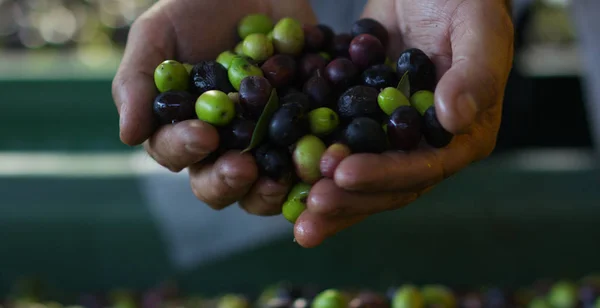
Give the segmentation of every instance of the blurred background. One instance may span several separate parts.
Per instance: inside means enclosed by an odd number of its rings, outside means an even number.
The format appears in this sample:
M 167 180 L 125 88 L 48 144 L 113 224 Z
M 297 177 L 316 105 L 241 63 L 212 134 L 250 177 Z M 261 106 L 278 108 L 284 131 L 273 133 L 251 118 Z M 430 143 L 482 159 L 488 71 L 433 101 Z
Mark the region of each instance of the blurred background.
M 118 116 L 111 97 L 111 82 L 120 61 L 130 24 L 155 1 L 145 0 L 0 0 L 0 254 L 0 297 L 32 294 L 41 290 L 37 282 L 44 282 L 44 293 L 56 296 L 121 289 L 144 290 L 167 280 L 177 281 L 182 290 L 194 294 L 216 294 L 226 292 L 257 292 L 269 284 L 283 280 L 327 286 L 366 286 L 383 290 L 406 282 L 457 285 L 491 285 L 515 288 L 545 278 L 577 279 L 600 269 L 600 230 L 597 223 L 600 212 L 600 195 L 588 95 L 589 89 L 584 88 L 584 67 L 600 64 L 584 62 L 569 0 L 530 1 L 514 9 L 517 34 L 515 65 L 507 88 L 503 123 L 494 155 L 450 179 L 406 209 L 374 217 L 337 235 L 319 248 L 305 250 L 294 243 L 291 227 L 282 217 L 248 217 L 237 206 L 216 214 L 195 202 L 185 174 L 173 175 L 159 168 L 140 149 L 123 146 L 118 137 Z M 358 18 L 360 9 L 348 13 Z

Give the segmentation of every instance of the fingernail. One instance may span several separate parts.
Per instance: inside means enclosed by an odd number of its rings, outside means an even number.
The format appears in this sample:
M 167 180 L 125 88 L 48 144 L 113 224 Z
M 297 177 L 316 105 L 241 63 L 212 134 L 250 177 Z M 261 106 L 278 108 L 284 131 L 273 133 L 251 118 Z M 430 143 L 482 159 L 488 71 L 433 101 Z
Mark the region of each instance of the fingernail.
M 261 199 L 267 203 L 271 203 L 275 204 L 277 203 L 281 203 L 282 201 L 287 195 L 289 188 L 288 186 L 282 185 L 270 179 L 262 178 L 258 181 L 257 185 L 261 187 L 259 194 L 260 194 Z
M 294 230 L 294 234 L 297 244 L 304 248 L 312 248 L 318 246 L 322 241 L 322 236 L 318 232 L 318 226 L 313 222 L 308 220 L 304 220 L 296 224 Z
M 192 154 L 203 155 L 209 154 L 209 151 L 207 151 L 200 145 L 192 142 L 185 145 L 186 150 L 190 153 Z
M 465 93 L 460 96 L 459 101 L 459 111 L 461 118 L 462 116 L 467 129 L 475 120 L 476 116 L 478 112 L 478 107 L 476 102 L 473 96 L 469 93 Z
M 237 177 L 225 176 L 224 179 L 225 183 L 230 187 L 234 189 L 238 189 L 245 188 L 251 185 L 253 183 L 249 181 L 249 180 L 242 177 Z
M 194 121 L 186 122 L 187 126 L 184 126 L 184 134 L 183 134 L 185 142 L 185 146 L 186 150 L 193 154 L 204 155 L 208 154 L 211 151 L 207 151 L 202 143 L 197 140 L 198 138 L 196 133 L 198 130 L 198 128 L 202 126 L 202 123 Z
M 269 195 L 261 195 L 261 199 L 267 204 L 282 204 L 285 200 L 286 194 L 282 193 L 281 194 Z
M 342 144 L 334 144 L 330 146 L 322 157 L 320 163 L 320 167 L 322 175 L 328 178 L 333 178 L 335 171 L 337 167 L 345 158 L 351 154 L 349 148 Z

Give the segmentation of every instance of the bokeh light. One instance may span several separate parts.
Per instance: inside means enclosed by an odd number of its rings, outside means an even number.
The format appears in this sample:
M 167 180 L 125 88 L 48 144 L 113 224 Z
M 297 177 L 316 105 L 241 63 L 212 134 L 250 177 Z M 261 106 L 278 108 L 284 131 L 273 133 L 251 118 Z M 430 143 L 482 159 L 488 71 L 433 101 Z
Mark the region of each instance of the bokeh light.
M 99 43 L 106 43 L 108 48 L 122 48 L 125 43 L 129 27 L 135 19 L 155 2 L 150 0 L 0 0 L 0 52 L 18 51 L 45 48 L 65 50 L 76 50 L 79 45 L 93 43 L 95 47 Z M 110 38 L 98 41 L 93 38 L 102 37 Z

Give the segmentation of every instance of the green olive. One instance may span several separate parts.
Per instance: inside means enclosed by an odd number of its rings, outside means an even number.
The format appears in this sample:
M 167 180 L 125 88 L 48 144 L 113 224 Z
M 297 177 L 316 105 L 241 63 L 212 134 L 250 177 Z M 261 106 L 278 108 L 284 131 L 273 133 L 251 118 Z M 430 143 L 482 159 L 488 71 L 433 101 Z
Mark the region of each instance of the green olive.
M 259 307 L 268 307 L 269 302 L 273 299 L 277 297 L 278 293 L 282 286 L 278 283 L 265 287 L 259 295 L 255 302 L 256 306 Z
M 154 75 L 155 84 L 160 93 L 165 92 L 173 90 L 184 91 L 188 89 L 189 84 L 188 82 L 189 78 L 189 74 L 185 66 L 181 63 L 174 60 L 166 60 L 156 67 Z
M 316 296 L 311 304 L 311 308 L 348 308 L 349 302 L 345 295 L 339 291 L 334 289 L 327 289 Z
M 65 307 L 61 304 L 57 302 L 46 302 L 48 303 L 44 303 L 44 305 L 39 307 L 50 308 L 61 308 Z
M 240 56 L 244 55 L 243 50 L 243 42 L 244 41 L 240 42 L 235 46 L 234 51 L 235 54 Z
M 292 55 L 298 55 L 302 53 L 305 41 L 303 28 L 301 23 L 292 18 L 287 17 L 280 20 L 275 26 L 273 30 L 273 42 L 275 49 L 278 53 Z
M 230 65 L 233 60 L 237 55 L 233 52 L 228 50 L 219 54 L 219 55 L 216 60 L 219 63 L 227 69 L 229 69 Z
M 228 74 L 229 80 L 233 87 L 239 92 L 241 81 L 245 78 L 249 76 L 264 76 L 261 68 L 256 65 L 249 62 L 248 59 L 242 56 L 236 56 L 232 61 L 228 70 Z
M 527 308 L 554 308 L 550 305 L 549 305 L 545 298 L 539 297 L 535 297 L 537 298 L 532 299 L 527 306 Z
M 194 65 L 189 63 L 183 63 L 184 67 L 185 67 L 188 74 L 190 74 L 192 69 L 193 69 Z
M 293 151 L 292 156 L 297 176 L 304 182 L 312 185 L 322 178 L 320 166 L 321 157 L 327 149 L 325 143 L 317 137 L 313 135 L 306 135 L 298 140 Z
M 217 304 L 217 308 L 249 308 L 250 304 L 248 300 L 244 297 L 240 295 L 234 294 L 226 294 L 219 299 Z
M 239 104 L 240 102 L 240 97 L 239 92 L 230 92 L 229 94 L 228 92 L 228 96 L 234 103 L 235 104 Z
M 391 115 L 396 109 L 402 106 L 411 106 L 409 101 L 404 94 L 395 88 L 391 87 L 387 87 L 379 93 L 378 98 L 378 103 L 380 107 L 387 115 Z
M 434 105 L 434 93 L 430 91 L 426 90 L 421 90 L 416 92 L 412 95 L 410 99 L 410 103 L 413 107 L 417 109 L 421 115 L 424 115 L 427 110 L 433 105 Z
M 325 107 L 321 107 L 310 111 L 309 116 L 310 129 L 313 134 L 321 136 L 329 134 L 335 130 L 339 124 L 339 117 L 335 111 L 329 108 Z
M 272 42 L 268 39 L 265 34 L 254 33 L 249 35 L 244 39 L 242 48 L 244 55 L 245 55 L 257 61 L 264 61 L 273 55 L 274 49 Z
M 449 308 L 453 308 L 457 306 L 456 299 L 452 291 L 445 287 L 440 285 L 426 285 L 421 288 L 421 293 L 423 297 L 424 304 L 429 307 Z
M 288 194 L 287 199 L 290 200 L 299 200 L 304 202 L 304 201 L 308 196 L 310 192 L 310 190 L 312 186 L 309 184 L 301 182 L 300 182 L 296 184 L 292 187 L 292 188 Z
M 230 123 L 236 115 L 235 103 L 230 98 L 227 94 L 218 90 L 210 90 L 199 96 L 195 105 L 196 114 L 199 119 L 215 126 L 224 126 Z
M 302 213 L 306 208 L 306 207 L 305 203 L 300 200 L 296 199 L 291 199 L 285 201 L 282 207 L 282 214 L 286 220 L 287 220 L 292 223 L 295 223 L 297 219 Z
M 548 295 L 547 300 L 550 306 L 557 308 L 566 308 L 575 307 L 578 300 L 578 296 L 577 287 L 573 283 L 565 281 L 560 281 L 553 285 Z
M 273 29 L 274 25 L 273 20 L 269 16 L 262 14 L 250 14 L 245 17 L 239 22 L 238 27 L 238 33 L 239 37 L 243 40 L 249 35 L 258 33 L 261 34 L 267 34 Z
M 414 286 L 410 285 L 405 285 L 398 289 L 394 295 L 392 302 L 391 308 L 421 308 L 425 307 L 423 298 L 421 294 L 418 289 Z

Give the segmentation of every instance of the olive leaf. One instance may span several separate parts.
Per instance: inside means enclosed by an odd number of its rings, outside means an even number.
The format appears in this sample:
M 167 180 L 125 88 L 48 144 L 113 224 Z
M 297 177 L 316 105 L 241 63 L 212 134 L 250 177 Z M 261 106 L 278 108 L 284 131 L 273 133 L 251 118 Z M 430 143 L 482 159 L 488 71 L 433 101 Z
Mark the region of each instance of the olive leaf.
M 273 114 L 279 107 L 279 98 L 276 89 L 273 89 L 270 97 L 268 102 L 264 108 L 262 113 L 257 122 L 251 139 L 250 145 L 245 149 L 241 152 L 244 153 L 250 151 L 262 143 L 266 134 L 267 134 L 269 123 Z
M 398 90 L 406 96 L 406 98 L 410 98 L 410 85 L 409 74 L 408 76 L 409 71 L 407 70 L 403 75 L 397 87 Z

